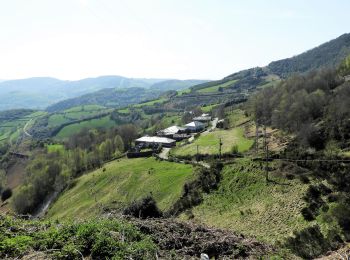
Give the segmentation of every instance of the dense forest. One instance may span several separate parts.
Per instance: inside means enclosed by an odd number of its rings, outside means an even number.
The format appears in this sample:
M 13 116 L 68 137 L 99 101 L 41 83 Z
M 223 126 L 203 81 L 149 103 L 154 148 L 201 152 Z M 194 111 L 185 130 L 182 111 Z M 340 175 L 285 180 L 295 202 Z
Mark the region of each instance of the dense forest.
M 322 68 L 332 68 L 338 66 L 340 62 L 346 58 L 350 53 L 350 34 L 343 34 L 343 35 L 335 39 L 321 45 L 306 52 L 301 54 L 294 57 L 272 62 L 268 66 L 269 70 L 273 73 L 285 78 L 295 73 L 303 73 Z
M 260 124 L 266 124 L 293 133 L 297 133 L 299 138 L 305 142 L 305 144 L 317 149 L 323 149 L 327 141 L 334 140 L 339 141 L 339 145 L 346 146 L 346 142 L 349 138 L 350 126 L 348 119 L 350 114 L 350 82 L 344 82 L 344 79 L 333 70 L 326 70 L 311 72 L 306 75 L 296 75 L 281 83 L 275 87 L 267 88 L 252 97 L 248 103 L 248 111 L 253 114 L 256 120 Z
M 350 149 L 350 82 L 344 80 L 343 75 L 348 74 L 345 61 L 338 70 L 325 69 L 311 72 L 305 75 L 295 75 L 282 82 L 277 86 L 265 89 L 250 98 L 246 105 L 246 111 L 253 116 L 257 124 L 270 126 L 274 128 L 282 129 L 285 133 L 295 136 L 294 140 L 288 145 L 286 151 L 276 156 L 282 160 L 282 167 L 291 167 L 291 161 L 295 161 L 294 165 L 298 170 L 288 172 L 302 179 L 303 182 L 311 183 L 304 197 L 307 206 L 302 209 L 301 213 L 306 221 L 314 221 L 321 213 L 326 211 L 327 223 L 335 223 L 326 235 L 322 234 L 321 229 L 318 225 L 302 230 L 286 241 L 286 246 L 291 249 L 298 255 L 304 258 L 312 258 L 329 250 L 337 248 L 344 241 L 350 241 L 350 182 L 349 175 L 350 167 L 344 154 Z

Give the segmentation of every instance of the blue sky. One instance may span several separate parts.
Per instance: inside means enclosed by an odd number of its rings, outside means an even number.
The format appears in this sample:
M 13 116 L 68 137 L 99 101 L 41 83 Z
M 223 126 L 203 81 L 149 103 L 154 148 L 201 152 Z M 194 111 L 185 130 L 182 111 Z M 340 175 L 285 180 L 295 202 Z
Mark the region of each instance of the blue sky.
M 241 1 L 229 0 L 0 0 L 0 79 L 10 79 L 40 76 L 49 76 L 65 79 L 77 79 L 102 75 L 120 75 L 131 77 L 218 79 L 240 70 L 256 66 L 263 66 L 274 60 L 293 56 L 350 31 L 348 18 L 350 7 L 350 1 L 300 0 Z

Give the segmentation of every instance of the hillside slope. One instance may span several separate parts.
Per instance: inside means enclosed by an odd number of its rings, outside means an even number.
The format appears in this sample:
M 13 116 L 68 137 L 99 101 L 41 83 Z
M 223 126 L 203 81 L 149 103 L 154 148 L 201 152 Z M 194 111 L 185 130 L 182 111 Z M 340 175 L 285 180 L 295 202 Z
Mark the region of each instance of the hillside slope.
M 153 158 L 141 158 L 139 159 L 123 159 L 112 162 L 104 166 L 105 170 L 101 169 L 92 172 L 77 179 L 75 185 L 70 189 L 62 194 L 57 201 L 53 204 L 48 213 L 48 217 L 52 219 L 72 218 L 77 219 L 86 219 L 100 214 L 104 208 L 115 209 L 120 211 L 133 201 L 138 200 L 150 194 L 153 196 L 161 210 L 168 210 L 173 204 L 182 194 L 184 184 L 189 181 L 194 177 L 193 168 L 191 165 L 157 161 Z

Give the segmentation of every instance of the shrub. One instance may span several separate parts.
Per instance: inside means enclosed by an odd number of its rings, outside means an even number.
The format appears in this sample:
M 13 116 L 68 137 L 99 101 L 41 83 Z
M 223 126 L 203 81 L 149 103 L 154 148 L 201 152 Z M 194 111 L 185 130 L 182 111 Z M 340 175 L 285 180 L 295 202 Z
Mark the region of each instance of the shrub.
M 8 188 L 4 190 L 1 195 L 1 199 L 3 202 L 10 198 L 12 195 L 12 190 L 9 188 Z
M 292 252 L 301 257 L 307 259 L 314 258 L 320 255 L 330 249 L 330 245 L 326 238 L 322 234 L 318 225 L 313 226 L 304 229 L 299 232 L 294 233 L 294 237 L 290 237 L 286 239 L 285 246 L 293 251 Z
M 145 219 L 146 218 L 158 218 L 163 216 L 162 212 L 161 212 L 156 204 L 156 202 L 153 198 L 152 196 L 148 196 L 138 201 L 134 201 L 131 205 L 124 209 L 123 214 Z
M 315 218 L 315 217 L 311 209 L 307 207 L 306 207 L 301 210 L 301 214 L 302 214 L 305 220 L 310 221 L 314 220 Z
M 300 175 L 299 177 L 301 182 L 304 184 L 309 184 L 310 182 L 309 178 L 308 177 L 304 175 Z
M 19 256 L 23 254 L 29 248 L 32 243 L 32 238 L 28 236 L 14 236 L 16 237 L 8 238 L 3 239 L 5 240 L 0 241 L 0 257 L 1 255 L 6 256 L 4 255 L 11 256 Z
M 236 144 L 232 146 L 231 151 L 232 154 L 238 154 L 239 150 L 238 149 L 238 145 Z
M 80 259 L 84 256 L 88 256 L 94 259 L 156 259 L 157 246 L 152 241 L 151 237 L 143 234 L 136 228 L 133 225 L 120 220 L 110 219 L 100 219 L 88 221 L 81 223 L 70 223 L 54 224 L 49 222 L 33 221 L 25 221 L 14 218 L 0 216 L 0 259 L 16 257 L 19 258 L 29 252 L 38 251 L 45 251 L 46 259 Z

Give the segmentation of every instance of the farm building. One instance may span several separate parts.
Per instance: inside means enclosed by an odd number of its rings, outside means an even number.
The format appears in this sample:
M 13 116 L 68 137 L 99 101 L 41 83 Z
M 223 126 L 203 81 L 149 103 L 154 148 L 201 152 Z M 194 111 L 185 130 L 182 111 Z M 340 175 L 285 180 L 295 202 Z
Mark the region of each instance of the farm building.
M 169 127 L 165 129 L 158 131 L 157 134 L 158 136 L 171 137 L 176 134 L 180 134 L 185 132 L 186 130 L 187 129 L 182 127 L 176 126 L 173 126 Z
M 159 144 L 163 146 L 164 147 L 172 147 L 176 145 L 176 141 L 172 139 L 164 137 L 152 136 L 145 136 L 135 140 L 135 143 L 136 145 L 141 144 Z
M 192 121 L 194 122 L 191 122 L 185 125 L 186 129 L 192 132 L 197 132 L 201 131 L 205 128 L 205 124 L 202 123 L 197 121 Z

